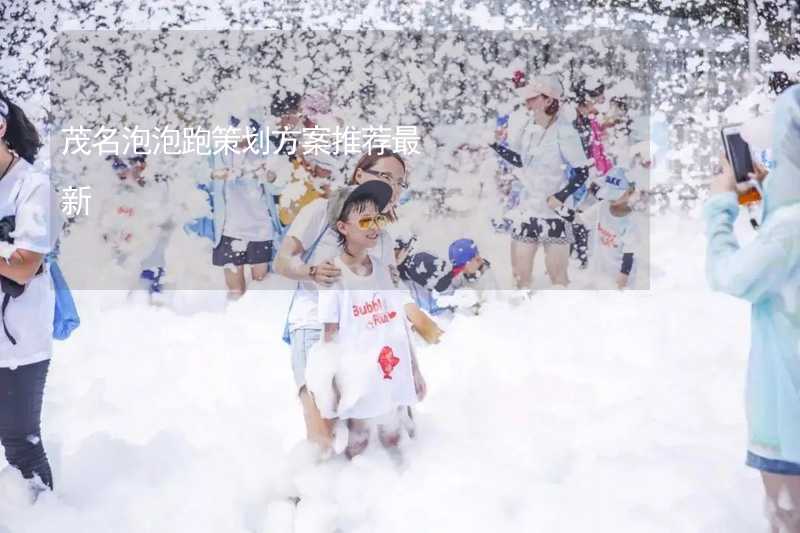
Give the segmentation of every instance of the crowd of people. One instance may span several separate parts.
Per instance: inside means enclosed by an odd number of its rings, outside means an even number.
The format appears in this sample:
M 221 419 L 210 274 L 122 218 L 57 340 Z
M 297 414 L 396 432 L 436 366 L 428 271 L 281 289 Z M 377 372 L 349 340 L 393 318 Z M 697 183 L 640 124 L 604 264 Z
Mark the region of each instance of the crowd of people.
M 340 186 L 341 165 L 330 154 L 303 154 L 301 137 L 296 152 L 277 150 L 272 162 L 246 153 L 215 156 L 200 187 L 208 194 L 209 214 L 184 224 L 183 229 L 212 240 L 211 264 L 221 268 L 232 301 L 246 293 L 248 277 L 259 282 L 271 273 L 297 282 L 287 315 L 284 339 L 290 346 L 290 361 L 309 439 L 325 454 L 359 455 L 374 436 L 394 454 L 403 436 L 414 437 L 413 406 L 424 399 L 428 388 L 415 353 L 415 332 L 429 343 L 438 342 L 443 332 L 430 316 L 459 310 L 441 297 L 466 288 L 482 292 L 497 289 L 492 264 L 468 235 L 451 242 L 446 259 L 415 247 L 417 236 L 393 237 L 389 228 L 400 218 L 399 202 L 412 177 L 405 158 L 390 149 L 371 149 L 362 154 Z M 517 109 L 499 119 L 494 149 L 500 162 L 495 178 L 504 209 L 502 220 L 493 220 L 496 231 L 510 234 L 509 252 L 516 289 L 531 289 L 535 255 L 543 248 L 547 275 L 554 286 L 568 286 L 570 255 L 579 268 L 593 268 L 621 288 L 630 286 L 636 274 L 641 229 L 631 215 L 640 184 L 652 162 L 647 137 L 624 117 L 625 103 L 618 101 L 604 114 L 605 85 L 586 79 L 572 84 L 576 111 L 573 119 L 562 112 L 568 103 L 562 82 L 555 76 L 515 74 L 513 81 Z M 716 180 L 706 209 L 709 231 L 709 274 L 713 286 L 753 302 L 754 333 L 748 402 L 752 441 L 747 463 L 763 471 L 774 527 L 798 532 L 800 513 L 780 499 L 787 490 L 792 502 L 800 502 L 800 452 L 798 386 L 796 294 L 787 299 L 788 291 L 797 290 L 798 226 L 800 127 L 800 87 L 780 96 L 775 127 L 775 170 L 769 175 L 759 166 L 749 185 L 763 188 L 765 215 L 757 241 L 740 249 L 733 234 L 738 188 L 728 167 Z M 9 462 L 40 491 L 54 486 L 40 431 L 41 405 L 58 311 L 46 258 L 56 246 L 62 223 L 50 182 L 31 167 L 41 143 L 35 129 L 19 106 L 0 94 L 0 243 L 4 334 L 0 337 L 0 438 Z M 118 193 L 104 207 L 104 238 L 118 262 L 143 257 L 139 279 L 152 295 L 164 291 L 165 249 L 177 222 L 159 209 L 170 195 L 169 181 L 149 172 L 146 154 L 139 150 L 128 157 L 109 157 Z M 311 126 L 331 119 L 329 102 L 319 95 L 276 94 L 269 110 L 280 126 Z M 239 145 L 265 125 L 257 108 L 228 114 L 231 125 L 249 123 Z M 145 210 L 154 239 L 133 245 L 131 217 Z M 472 313 L 480 311 L 480 298 L 467 306 Z
M 136 288 L 144 289 L 154 304 L 168 287 L 166 250 L 177 227 L 211 240 L 211 264 L 221 269 L 230 300 L 241 298 L 250 283 L 274 274 L 298 282 L 286 318 L 285 339 L 290 346 L 291 362 L 310 440 L 325 449 L 358 453 L 368 439 L 369 425 L 358 420 L 378 421 L 377 432 L 384 445 L 397 445 L 401 426 L 413 434 L 412 405 L 423 398 L 427 389 L 411 341 L 415 333 L 429 343 L 438 342 L 444 330 L 430 316 L 479 311 L 484 295 L 498 288 L 491 262 L 480 254 L 476 241 L 466 235 L 451 242 L 446 257 L 417 246 L 418 235 L 392 235 L 389 226 L 400 218 L 399 206 L 411 178 L 405 157 L 385 147 L 366 150 L 343 180 L 341 162 L 327 152 L 305 152 L 303 135 L 298 133 L 294 151 L 277 135 L 268 137 L 275 149 L 269 158 L 244 150 L 268 120 L 257 105 L 246 102 L 223 114 L 231 126 L 244 126 L 236 148 L 209 156 L 207 176 L 198 178 L 198 187 L 207 194 L 208 213 L 182 224 L 165 208 L 172 193 L 171 180 L 149 168 L 146 149 L 107 157 L 113 184 L 110 195 L 101 199 L 101 237 L 117 265 L 136 263 Z M 520 131 L 498 130 L 504 148 L 497 150 L 499 184 L 511 174 L 519 184 L 499 191 L 515 191 L 516 204 L 506 213 L 515 288 L 530 288 L 533 260 L 540 243 L 544 249 L 548 274 L 554 285 L 568 285 L 567 263 L 571 245 L 582 266 L 589 262 L 589 233 L 598 233 L 601 246 L 591 255 L 617 263 L 618 275 L 630 275 L 633 269 L 629 235 L 635 233 L 627 219 L 634 183 L 603 154 L 604 132 L 595 104 L 602 99 L 603 87 L 580 86 L 577 119 L 571 123 L 560 114 L 565 94 L 559 80 L 549 76 L 514 77 Z M 38 429 L 47 364 L 52 351 L 52 335 L 43 333 L 54 323 L 53 316 L 25 315 L 25 308 L 50 307 L 44 257 L 56 247 L 61 219 L 52 188 L 31 166 L 41 145 L 35 129 L 20 108 L 3 97 L 3 197 L 8 213 L 16 214 L 17 230 L 5 245 L 9 255 L 1 276 L 25 285 L 25 292 L 2 304 L 6 340 L 2 348 L 4 391 L 22 402 L 18 407 L 4 403 L 0 429 L 9 462 L 51 488 L 52 480 Z M 295 131 L 322 125 L 341 125 L 325 95 L 275 93 L 268 111 L 277 127 Z M 591 231 L 579 215 L 589 196 L 606 206 Z M 467 301 L 446 298 L 465 289 L 482 296 Z M 30 212 L 39 213 L 47 201 L 49 216 L 26 220 Z M 337 368 L 312 363 L 328 359 L 342 362 Z M 333 346 L 340 352 L 336 359 L 321 356 Z M 359 359 L 366 345 L 376 353 Z M 24 230 L 36 235 L 26 241 Z M 638 154 L 646 164 L 646 150 Z
M 641 199 L 640 191 L 647 186 L 647 173 L 652 164 L 648 130 L 641 120 L 636 123 L 626 114 L 627 102 L 615 97 L 606 105 L 606 85 L 592 76 L 576 80 L 571 85 L 572 96 L 568 98 L 562 82 L 556 76 L 537 76 L 527 81 L 525 73 L 517 72 L 513 78 L 517 99 L 524 108 L 498 119 L 497 140 L 493 147 L 506 163 L 500 178 L 505 197 L 505 213 L 495 226 L 511 235 L 511 259 L 515 288 L 531 288 L 534 262 L 538 249 L 543 248 L 547 275 L 554 286 L 569 286 L 569 256 L 576 258 L 578 269 L 590 269 L 599 286 L 614 284 L 620 289 L 632 286 L 637 253 L 641 255 L 641 227 L 632 216 L 633 208 Z M 574 104 L 574 109 L 566 110 L 568 103 Z
M 251 281 L 261 281 L 271 273 L 298 282 L 286 318 L 285 336 L 309 438 L 324 449 L 357 454 L 369 439 L 371 421 L 385 446 L 396 446 L 403 426 L 413 435 L 412 405 L 423 398 L 427 388 L 415 356 L 412 339 L 415 332 L 427 342 L 438 342 L 444 330 L 430 317 L 463 311 L 478 313 L 486 295 L 499 288 L 491 262 L 480 254 L 476 241 L 466 235 L 451 242 L 446 257 L 417 246 L 419 235 L 391 235 L 391 224 L 399 220 L 400 204 L 411 178 L 405 157 L 385 147 L 366 150 L 344 180 L 341 161 L 326 152 L 304 150 L 304 136 L 298 132 L 294 151 L 277 134 L 268 138 L 275 148 L 269 158 L 244 150 L 268 121 L 257 105 L 247 102 L 224 114 L 230 126 L 243 126 L 236 148 L 209 156 L 207 176 L 198 178 L 198 187 L 207 194 L 208 213 L 183 224 L 181 229 L 212 241 L 211 264 L 221 269 L 230 300 L 241 298 Z M 515 75 L 511 92 L 517 108 L 498 130 L 496 184 L 506 211 L 498 230 L 507 232 L 515 288 L 530 289 L 535 252 L 542 246 L 548 275 L 554 286 L 568 286 L 567 266 L 571 251 L 583 269 L 592 261 L 604 266 L 622 289 L 635 271 L 636 228 L 629 217 L 636 184 L 631 176 L 637 164 L 646 169 L 650 161 L 645 139 L 628 151 L 629 159 L 605 155 L 604 142 L 621 120 L 602 116 L 596 107 L 603 102 L 604 87 L 580 79 L 574 87 L 576 119 L 564 118 L 565 92 L 557 77 Z M 26 241 L 18 228 L 3 275 L 28 287 L 2 315 L 8 343 L 3 348 L 5 391 L 23 391 L 25 420 L 12 408 L 14 424 L 0 423 L 7 458 L 28 477 L 36 475 L 46 487 L 53 484 L 38 429 L 41 401 L 53 337 L 42 333 L 54 320 L 24 315 L 25 301 L 48 298 L 42 257 L 53 250 L 60 230 L 49 228 L 48 242 Z M 180 222 L 162 207 L 170 202 L 171 181 L 150 169 L 146 150 L 137 147 L 132 154 L 108 156 L 113 185 L 110 196 L 101 200 L 101 237 L 117 264 L 136 262 L 136 288 L 145 289 L 154 304 L 168 287 L 165 249 Z M 5 173 L 0 183 L 6 190 L 18 175 L 28 188 L 38 183 L 29 167 L 42 143 L 21 109 L 3 97 Z M 322 125 L 341 125 L 325 95 L 284 92 L 275 94 L 268 110 L 277 128 L 295 131 Z M 22 229 L 28 202 L 46 202 L 48 183 L 32 193 L 9 192 L 2 198 Z M 596 224 L 584 219 L 590 203 L 600 204 Z M 466 301 L 447 297 L 466 290 L 480 296 Z M 61 224 L 55 209 L 47 224 Z M 338 357 L 324 357 L 334 346 Z M 27 332 L 35 322 L 42 331 Z M 25 328 L 18 341 L 11 334 Z M 340 361 L 335 368 L 320 361 Z M 367 345 L 374 355 L 362 356 Z
M 618 97 L 606 105 L 605 84 L 589 78 L 573 80 L 568 95 L 558 77 L 537 75 L 528 81 L 520 71 L 512 78 L 511 99 L 515 106 L 512 112 L 499 117 L 494 150 L 475 152 L 496 162 L 487 181 L 495 183 L 501 216 L 490 220 L 500 239 L 507 233 L 512 280 L 498 280 L 485 257 L 476 271 L 470 266 L 463 271 L 453 258 L 424 246 L 425 235 L 394 233 L 395 262 L 403 282 L 410 288 L 417 304 L 433 315 L 455 311 L 444 297 L 466 286 L 485 291 L 502 287 L 531 289 L 537 250 L 543 249 L 547 279 L 555 287 L 569 287 L 571 257 L 577 269 L 586 270 L 596 287 L 633 288 L 644 232 L 632 209 L 640 200 L 652 162 L 646 124 L 635 124 L 626 113 L 627 103 Z M 244 294 L 250 281 L 262 281 L 273 271 L 283 239 L 305 207 L 330 194 L 343 180 L 343 161 L 322 150 L 305 150 L 302 128 L 334 127 L 344 122 L 332 112 L 330 100 L 322 94 L 277 93 L 273 96 L 268 118 L 260 107 L 250 101 L 223 115 L 230 125 L 244 128 L 235 150 L 218 152 L 208 158 L 209 173 L 198 176 L 198 187 L 207 193 L 208 213 L 183 224 L 183 230 L 209 238 L 214 245 L 210 263 L 221 268 L 232 301 Z M 128 157 L 108 156 L 119 185 L 109 199 L 103 200 L 103 235 L 120 265 L 130 258 L 141 262 L 139 282 L 158 301 L 168 269 L 164 252 L 176 223 L 161 206 L 169 201 L 170 180 L 149 171 L 146 153 L 137 152 Z M 270 119 L 272 152 L 268 157 L 245 150 Z M 380 177 L 379 170 L 368 168 L 375 154 L 368 154 L 352 172 Z M 396 217 L 398 204 L 407 200 L 409 180 L 405 176 L 391 210 Z M 297 134 L 291 145 L 275 132 L 282 128 Z M 463 235 L 458 240 L 476 240 L 477 236 Z M 148 238 L 135 238 L 131 227 Z M 464 171 L 463 182 L 473 177 Z M 407 165 L 400 153 L 395 159 Z M 427 181 L 418 188 L 435 185 Z M 380 155 L 393 152 L 380 148 Z

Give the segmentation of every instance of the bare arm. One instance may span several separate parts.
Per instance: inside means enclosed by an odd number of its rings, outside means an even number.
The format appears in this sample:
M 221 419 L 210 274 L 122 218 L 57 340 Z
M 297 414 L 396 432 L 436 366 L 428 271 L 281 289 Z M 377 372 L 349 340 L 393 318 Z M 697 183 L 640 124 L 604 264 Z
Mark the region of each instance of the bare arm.
M 297 238 L 291 236 L 287 236 L 283 240 L 277 254 L 274 264 L 275 271 L 279 274 L 290 279 L 301 281 L 311 281 L 310 270 L 310 265 L 303 263 L 300 258 L 305 251 L 301 243 Z
M 414 303 L 409 303 L 404 306 L 404 310 L 414 330 L 418 332 L 427 342 L 433 344 L 438 343 L 442 334 L 444 333 L 432 319 Z
M 298 281 L 312 281 L 324 287 L 328 287 L 340 278 L 341 270 L 330 261 L 324 261 L 313 266 L 302 261 L 301 257 L 305 250 L 297 238 L 287 235 L 283 240 L 274 264 L 275 271 L 280 275 Z
M 420 370 L 413 343 L 410 343 L 411 362 L 416 394 L 419 401 L 423 401 L 427 394 L 427 384 Z

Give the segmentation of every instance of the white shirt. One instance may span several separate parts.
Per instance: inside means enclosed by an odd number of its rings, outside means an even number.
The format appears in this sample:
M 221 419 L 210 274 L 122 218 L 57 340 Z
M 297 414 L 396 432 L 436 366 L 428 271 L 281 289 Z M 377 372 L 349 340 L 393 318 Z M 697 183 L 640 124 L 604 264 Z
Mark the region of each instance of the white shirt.
M 611 214 L 608 201 L 602 200 L 598 208 L 598 217 L 594 239 L 592 259 L 593 268 L 597 276 L 601 279 L 609 282 L 615 280 L 621 271 L 623 257 L 624 253 L 634 253 L 634 267 L 636 263 L 636 255 L 640 241 L 640 233 L 636 220 L 636 215 L 632 213 L 622 217 Z M 633 282 L 635 269 L 629 276 L 629 287 Z
M 260 181 L 248 176 L 239 176 L 225 181 L 224 191 L 225 197 L 225 220 L 222 233 L 226 236 L 247 241 L 267 241 L 273 239 L 273 228 L 266 206 L 264 195 L 265 193 Z
M 115 251 L 120 261 L 135 261 L 141 264 L 142 269 L 153 269 L 165 266 L 165 249 L 170 232 L 163 227 L 170 222 L 170 211 L 164 207 L 169 204 L 169 189 L 167 183 L 148 180 L 142 185 L 129 180 L 116 183 L 109 198 L 103 201 L 99 224 L 104 235 Z
M 573 167 L 583 167 L 589 165 L 578 134 L 573 125 L 558 116 L 548 128 L 543 128 L 530 119 L 526 127 L 520 132 L 513 135 L 509 134 L 509 147 L 519 153 L 523 166 L 518 174 L 524 187 L 520 208 L 530 217 L 553 218 L 557 216 L 553 209 L 547 205 L 547 198 L 561 189 L 568 163 Z
M 20 158 L 0 182 L 0 217 L 16 215 L 16 229 L 12 236 L 15 241 L 12 247 L 47 255 L 51 251 L 61 230 L 62 217 L 57 198 L 53 193 L 48 176 L 34 171 L 32 166 Z M 50 358 L 52 351 L 52 338 L 55 298 L 52 281 L 47 266 L 42 273 L 33 277 L 19 297 L 10 299 L 5 315 L 5 321 L 9 331 L 18 343 L 13 346 L 0 327 L 0 367 L 9 368 L 36 363 Z M 5 296 L 0 289 L 0 300 Z
M 315 379 L 314 373 L 319 357 L 334 357 L 338 360 L 334 375 L 341 397 L 335 412 L 336 417 L 365 419 L 385 415 L 400 406 L 410 406 L 417 402 L 412 370 L 410 336 L 407 327 L 403 305 L 412 301 L 406 291 L 395 290 L 388 267 L 373 258 L 373 270 L 370 276 L 357 276 L 337 257 L 334 262 L 342 271 L 342 278 L 331 288 L 319 292 L 319 322 L 338 324 L 339 330 L 333 354 L 328 350 L 313 351 L 309 363 L 309 389 L 317 396 L 322 396 L 330 387 L 331 379 Z
M 300 242 L 304 250 L 310 250 L 314 242 L 326 226 L 327 199 L 317 199 L 305 206 L 298 214 L 289 228 L 286 237 L 294 237 Z M 320 329 L 321 326 L 317 318 L 317 308 L 318 290 L 315 283 L 304 281 L 299 283 L 289 315 L 289 326 L 291 331 L 303 328 Z M 340 254 L 342 250 L 339 246 L 337 233 L 334 229 L 328 228 L 323 235 L 309 260 L 307 264 L 314 265 L 332 259 Z M 382 231 L 377 245 L 368 252 L 370 256 L 378 259 L 383 265 L 395 265 L 393 242 L 387 231 Z

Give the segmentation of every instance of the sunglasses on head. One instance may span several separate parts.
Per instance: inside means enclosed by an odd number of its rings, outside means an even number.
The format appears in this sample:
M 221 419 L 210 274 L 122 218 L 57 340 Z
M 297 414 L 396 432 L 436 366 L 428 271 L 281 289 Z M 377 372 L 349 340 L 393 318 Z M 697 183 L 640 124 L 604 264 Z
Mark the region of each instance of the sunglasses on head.
M 357 222 L 357 226 L 362 230 L 368 230 L 374 228 L 379 230 L 384 228 L 389 222 L 388 216 L 381 214 L 371 216 L 366 216 L 360 217 Z
M 361 169 L 365 172 L 371 175 L 376 176 L 390 183 L 395 184 L 399 186 L 404 189 L 408 188 L 408 183 L 405 179 L 401 179 L 395 178 L 392 174 L 385 172 L 377 171 L 369 169 Z

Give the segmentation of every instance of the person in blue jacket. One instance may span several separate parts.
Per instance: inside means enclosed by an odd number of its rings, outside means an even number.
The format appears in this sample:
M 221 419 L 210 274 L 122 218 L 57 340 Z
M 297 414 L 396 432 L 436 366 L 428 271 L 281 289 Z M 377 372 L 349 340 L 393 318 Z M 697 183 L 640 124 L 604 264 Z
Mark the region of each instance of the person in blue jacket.
M 707 258 L 707 275 L 712 288 L 749 301 L 752 305 L 750 354 L 747 377 L 746 404 L 749 437 L 747 463 L 761 472 L 767 499 L 767 512 L 772 532 L 800 533 L 800 87 L 793 87 L 777 98 L 773 136 L 774 167 L 767 176 L 765 169 L 759 166 L 750 183 L 762 190 L 763 210 L 760 230 L 752 243 L 740 247 L 734 232 L 734 223 L 739 211 L 736 183 L 729 165 L 725 160 L 723 172 L 713 181 L 710 197 L 704 208 L 708 239 Z

